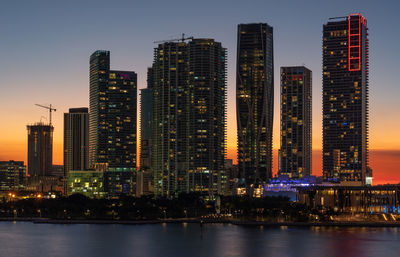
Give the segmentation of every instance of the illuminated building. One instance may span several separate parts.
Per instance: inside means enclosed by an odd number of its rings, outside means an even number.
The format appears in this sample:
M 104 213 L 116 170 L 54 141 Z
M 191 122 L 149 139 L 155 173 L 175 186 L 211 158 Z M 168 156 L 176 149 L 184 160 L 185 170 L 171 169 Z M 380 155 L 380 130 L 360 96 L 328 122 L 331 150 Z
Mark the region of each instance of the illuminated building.
M 0 161 L 0 191 L 15 191 L 24 190 L 26 185 L 26 166 L 25 166 L 23 161 L 15 161 L 12 160 L 8 161 Z
M 298 202 L 314 208 L 320 207 L 337 211 L 342 213 L 349 214 L 366 213 L 373 214 L 375 213 L 400 214 L 400 206 L 398 200 L 400 196 L 400 186 L 398 185 L 361 186 L 319 186 L 301 187 L 297 188 L 298 192 Z
M 272 179 L 268 183 L 263 186 L 263 196 L 285 197 L 289 197 L 293 201 L 297 200 L 296 195 L 297 197 L 298 188 L 304 187 L 308 187 L 317 184 L 317 178 L 314 176 L 304 176 L 301 178 L 290 178 L 289 175 L 279 175 Z
M 89 119 L 88 108 L 71 108 L 68 113 L 64 113 L 64 174 L 67 175 L 69 170 L 87 170 L 89 167 L 88 151 L 89 149 Z
M 212 39 L 194 39 L 189 42 L 167 42 L 159 45 L 155 50 L 153 68 L 154 75 L 153 130 L 153 152 L 154 190 L 157 195 L 173 196 L 180 192 L 190 192 L 194 191 L 211 196 L 224 191 L 227 179 L 224 173 L 226 106 L 226 49 Z
M 110 70 L 110 51 L 98 50 L 91 55 L 90 60 L 90 101 L 89 124 L 89 167 L 92 168 L 99 164 L 103 164 L 108 168 L 109 182 L 107 188 L 113 192 L 108 192 L 111 197 L 121 193 L 132 193 L 132 187 L 125 186 L 125 181 L 130 181 L 134 184 L 134 178 L 136 171 L 136 141 L 137 87 L 137 76 L 135 72 L 129 71 Z M 118 184 L 111 185 L 114 181 Z M 118 172 L 112 175 L 111 172 Z M 120 179 L 124 182 L 119 183 Z
M 84 171 L 70 170 L 68 178 L 68 194 L 69 196 L 76 193 L 82 194 L 88 197 L 93 198 L 102 198 L 105 196 L 104 183 L 104 173 L 100 171 Z
M 302 178 L 311 174 L 312 130 L 312 72 L 308 69 L 302 66 L 296 67 L 281 67 L 281 125 L 280 123 L 281 131 L 280 140 L 281 147 L 279 153 L 279 175 L 289 175 L 290 178 Z
M 46 125 L 42 123 L 35 123 L 37 124 L 27 126 L 28 134 L 28 173 L 31 178 L 42 176 L 47 176 L 51 174 L 52 166 L 53 135 L 54 127 L 51 125 Z
M 273 28 L 267 24 L 262 23 L 252 24 L 238 24 L 236 91 L 237 124 L 238 150 L 238 162 L 239 172 L 245 182 L 248 194 L 252 195 L 251 188 L 256 188 L 272 177 L 272 139 L 273 117 L 274 78 L 273 67 Z
M 325 180 L 334 181 L 355 185 L 363 185 L 372 175 L 368 166 L 368 45 L 367 20 L 360 14 L 352 14 L 347 17 L 332 18 L 323 27 L 323 175 Z

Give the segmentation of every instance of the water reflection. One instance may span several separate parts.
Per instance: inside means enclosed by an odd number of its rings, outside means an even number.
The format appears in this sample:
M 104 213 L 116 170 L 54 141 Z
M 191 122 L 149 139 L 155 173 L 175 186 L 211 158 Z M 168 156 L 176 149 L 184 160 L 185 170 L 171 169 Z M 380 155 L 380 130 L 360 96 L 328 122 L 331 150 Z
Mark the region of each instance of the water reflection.
M 308 257 L 316 256 L 337 257 L 364 256 L 368 257 L 377 256 L 399 256 L 400 246 L 398 242 L 400 236 L 398 228 L 349 228 L 327 227 L 300 228 L 284 227 L 280 228 L 258 227 L 243 227 L 226 224 L 222 225 L 210 224 L 203 225 L 187 223 L 179 224 L 137 225 L 56 225 L 36 224 L 20 222 L 1 222 L 0 227 L 0 239 L 2 243 L 0 250 L 0 256 L 18 257 L 23 256 L 61 257 L 72 256 L 98 257 L 103 256 L 170 257 L 204 257 L 245 256 L 254 257 L 262 256 L 275 257 L 285 256 Z

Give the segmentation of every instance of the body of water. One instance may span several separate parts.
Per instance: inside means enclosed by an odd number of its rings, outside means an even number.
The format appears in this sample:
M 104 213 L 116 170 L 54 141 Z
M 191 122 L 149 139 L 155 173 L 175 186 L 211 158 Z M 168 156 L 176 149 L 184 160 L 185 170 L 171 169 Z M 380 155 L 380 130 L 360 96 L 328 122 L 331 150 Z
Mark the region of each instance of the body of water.
M 239 256 L 248 257 L 267 256 L 276 257 L 280 256 L 311 257 L 316 256 L 331 257 L 350 257 L 375 256 L 379 257 L 400 256 L 400 228 L 325 228 L 321 227 L 309 228 L 267 228 L 238 226 L 226 224 L 207 224 L 202 227 L 198 224 L 166 224 L 144 225 L 70 225 L 36 224 L 28 222 L 0 222 L 0 257 L 7 257 L 100 257 L 105 256 L 126 257 L 212 257 Z

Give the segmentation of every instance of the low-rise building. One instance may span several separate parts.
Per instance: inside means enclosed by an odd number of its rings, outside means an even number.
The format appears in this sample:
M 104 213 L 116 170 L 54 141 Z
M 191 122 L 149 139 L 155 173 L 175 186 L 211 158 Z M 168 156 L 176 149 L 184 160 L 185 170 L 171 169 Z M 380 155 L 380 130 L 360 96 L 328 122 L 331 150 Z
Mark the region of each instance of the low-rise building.
M 100 171 L 89 170 L 85 171 L 68 171 L 68 196 L 77 193 L 82 194 L 90 198 L 103 198 L 106 194 L 104 188 L 104 172 Z
M 26 166 L 25 166 L 23 161 L 15 161 L 12 160 L 8 161 L 0 161 L 0 191 L 17 191 L 24 190 L 26 185 Z
M 362 186 L 318 185 L 319 186 L 299 187 L 297 189 L 298 193 L 297 197 L 299 202 L 314 208 L 320 207 L 344 213 L 400 213 L 400 206 L 399 202 L 400 196 L 400 185 L 389 185 L 367 186 Z

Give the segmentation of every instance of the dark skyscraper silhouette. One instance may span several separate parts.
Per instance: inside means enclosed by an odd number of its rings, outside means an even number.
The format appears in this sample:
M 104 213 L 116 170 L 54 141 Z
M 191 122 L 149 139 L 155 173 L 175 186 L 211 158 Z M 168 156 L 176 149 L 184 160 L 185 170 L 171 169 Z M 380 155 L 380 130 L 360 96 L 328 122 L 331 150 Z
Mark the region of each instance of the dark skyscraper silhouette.
M 137 100 L 137 76 L 135 72 L 129 71 L 110 70 L 110 51 L 98 50 L 91 55 L 90 60 L 90 102 L 89 125 L 89 153 L 90 167 L 102 166 L 102 169 L 106 171 L 106 181 L 105 188 L 109 194 L 130 193 L 134 190 L 131 186 L 134 185 L 133 181 L 136 170 L 136 148 L 137 134 L 136 130 Z
M 89 149 L 89 117 L 88 108 L 70 108 L 68 113 L 64 113 L 64 174 L 67 175 L 69 170 L 75 170 L 80 171 L 89 169 L 89 155 L 88 157 Z
M 211 195 L 215 193 L 223 193 L 227 178 L 224 174 L 225 141 L 226 73 L 226 49 L 212 39 L 194 39 L 189 42 L 167 42 L 159 45 L 155 50 L 153 69 L 154 73 L 154 82 L 153 163 L 155 182 L 155 194 L 169 196 L 181 192 L 190 192 L 194 191 Z
M 279 153 L 279 175 L 287 175 L 291 178 L 301 178 L 311 175 L 312 143 L 312 72 L 304 66 L 297 66 L 295 67 L 281 67 L 281 93 L 280 97 L 281 113 L 281 121 L 280 125 L 281 133 L 280 139 L 281 143 L 281 147 Z
M 237 45 L 236 101 L 237 115 L 238 151 L 238 160 L 239 172 L 244 179 L 249 195 L 252 187 L 263 183 L 272 177 L 272 139 L 273 117 L 274 78 L 273 67 L 273 28 L 267 24 L 263 23 L 256 23 L 252 24 L 238 24 Z
M 152 143 L 153 121 L 153 93 L 154 81 L 153 68 L 149 67 L 147 73 L 147 88 L 141 89 L 140 92 L 140 169 L 137 175 L 137 196 L 139 196 L 152 193 L 153 183 L 152 156 Z
M 346 17 L 331 19 L 323 27 L 323 175 L 325 180 L 336 180 L 356 184 L 366 184 L 367 177 L 371 177 L 368 166 L 368 46 L 367 20 L 360 14 L 353 14 Z
M 48 125 L 41 123 L 35 123 L 37 124 L 27 126 L 28 134 L 28 173 L 31 178 L 42 176 L 46 176 L 51 175 L 52 167 L 53 136 L 54 127 L 52 125 Z
M 153 83 L 154 78 L 153 73 L 153 69 L 148 67 L 147 82 L 147 88 L 141 89 L 140 102 L 141 109 L 140 110 L 140 127 L 141 137 L 140 150 L 141 148 L 140 155 L 140 165 L 141 169 L 151 169 L 151 157 L 152 153 L 151 149 L 152 145 L 153 113 Z

